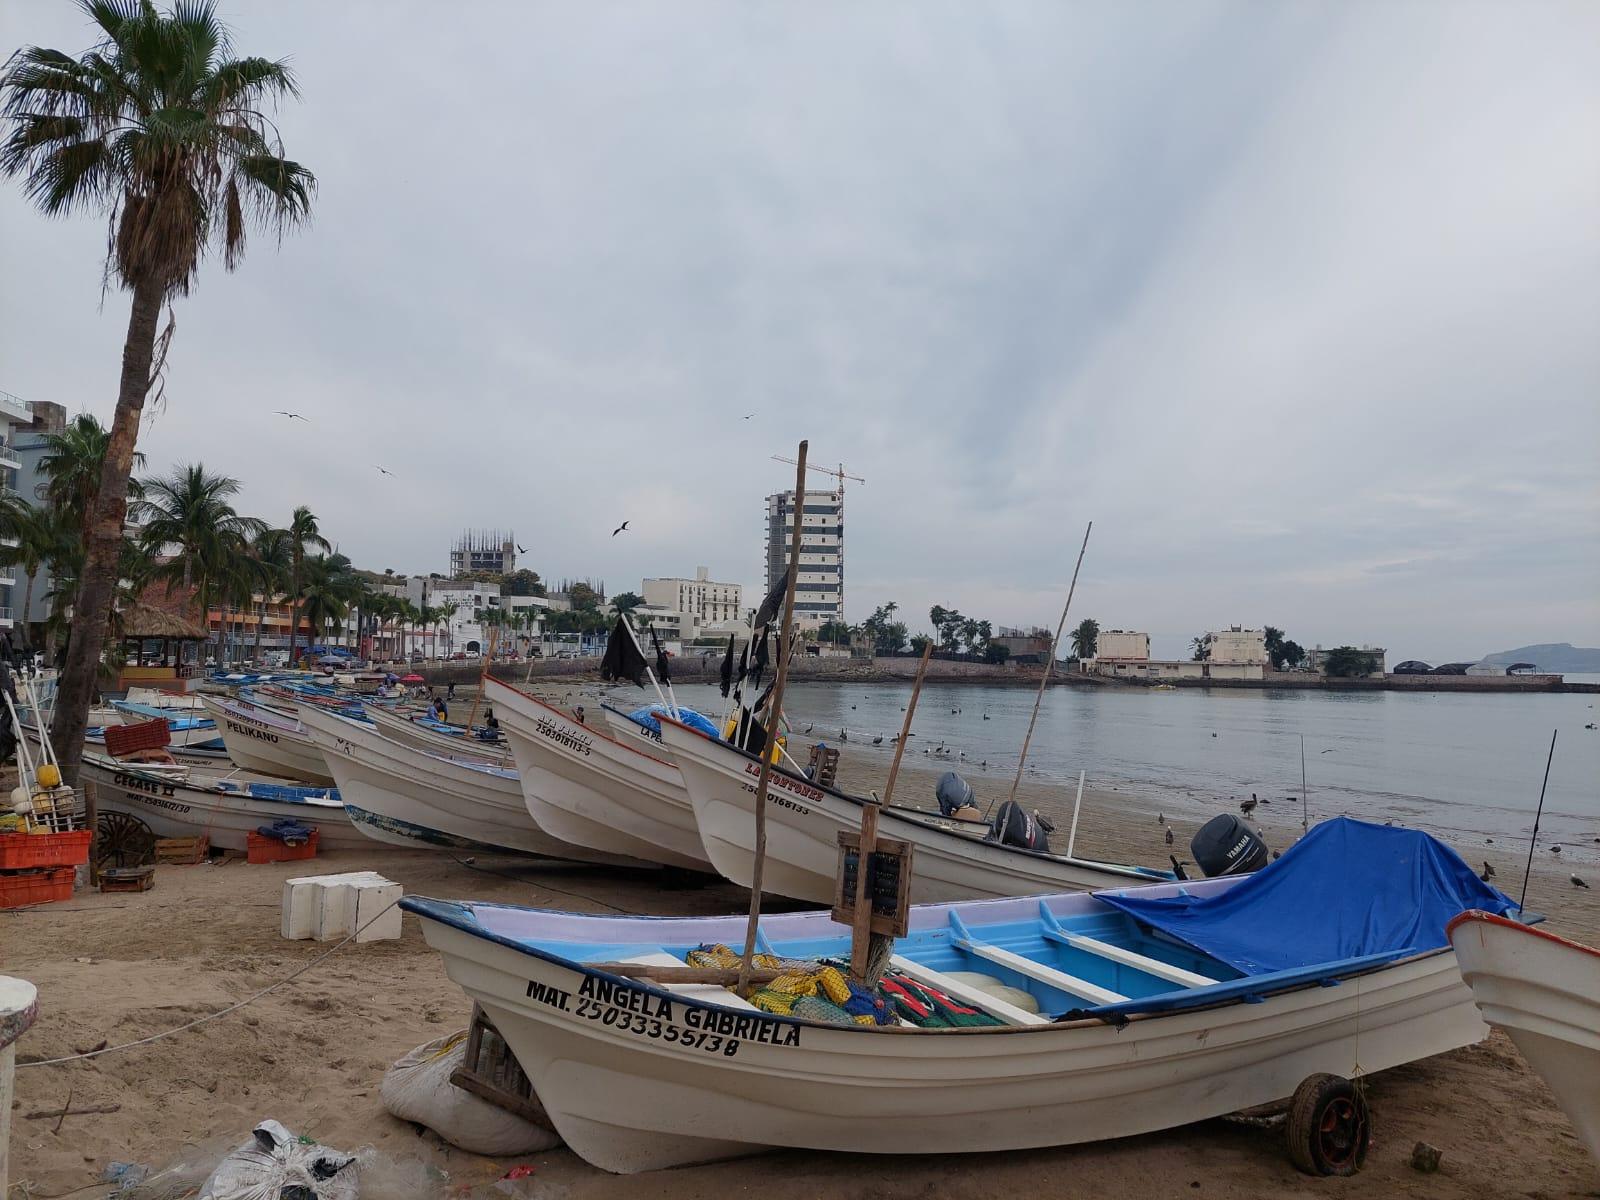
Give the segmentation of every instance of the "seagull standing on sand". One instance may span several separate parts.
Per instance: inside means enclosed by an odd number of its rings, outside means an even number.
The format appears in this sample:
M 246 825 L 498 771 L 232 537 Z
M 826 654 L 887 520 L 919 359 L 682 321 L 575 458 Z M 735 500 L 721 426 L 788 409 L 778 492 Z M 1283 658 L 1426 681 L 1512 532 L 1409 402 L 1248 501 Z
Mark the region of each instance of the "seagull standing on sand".
M 1169 846 L 1173 844 L 1175 839 L 1172 829 L 1168 827 L 1165 832 L 1165 843 Z
M 1496 874 L 1495 870 L 1490 862 L 1484 861 L 1484 869 L 1478 878 L 1485 882 L 1495 878 Z
M 1239 806 L 1242 814 L 1249 815 L 1257 806 L 1258 802 L 1254 795 L 1248 800 L 1241 801 Z
M 1583 879 L 1574 873 L 1568 877 L 1572 885 L 1579 888 L 1589 889 L 1590 885 Z
M 629 521 L 625 520 L 617 528 L 613 530 L 612 536 L 613 538 L 622 532 L 628 529 L 629 525 Z

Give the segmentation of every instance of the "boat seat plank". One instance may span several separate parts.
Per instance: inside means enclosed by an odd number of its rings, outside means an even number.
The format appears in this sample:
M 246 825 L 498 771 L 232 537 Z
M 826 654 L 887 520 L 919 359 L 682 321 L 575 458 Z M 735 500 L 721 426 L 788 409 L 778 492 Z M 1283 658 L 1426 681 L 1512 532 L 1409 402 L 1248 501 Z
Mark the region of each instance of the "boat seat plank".
M 978 939 L 966 925 L 957 912 L 952 910 L 948 917 L 953 943 L 960 949 L 1096 1005 L 1125 1003 L 1130 997 L 1065 972 L 1037 962 Z
M 968 985 L 952 979 L 940 972 L 900 955 L 893 955 L 890 961 L 893 968 L 919 982 L 937 989 L 960 1003 L 988 1013 L 1009 1025 L 1040 1025 L 1049 1023 L 1049 1018 L 1025 1011 Z
M 735 1009 L 758 1011 L 756 1007 L 729 989 L 715 984 L 686 984 L 658 983 L 653 985 L 702 1002 Z M 613 961 L 644 965 L 682 967 L 686 965 L 683 959 L 662 950 L 637 953 L 618 958 Z
M 958 940 L 956 944 L 962 949 L 984 959 L 1096 1005 L 1123 1003 L 1129 1000 L 1128 996 L 992 945 L 968 938 Z
M 1046 931 L 1045 936 L 1050 939 L 1155 977 L 1187 987 L 1205 987 L 1220 981 L 1173 965 L 1088 936 L 1063 932 Z

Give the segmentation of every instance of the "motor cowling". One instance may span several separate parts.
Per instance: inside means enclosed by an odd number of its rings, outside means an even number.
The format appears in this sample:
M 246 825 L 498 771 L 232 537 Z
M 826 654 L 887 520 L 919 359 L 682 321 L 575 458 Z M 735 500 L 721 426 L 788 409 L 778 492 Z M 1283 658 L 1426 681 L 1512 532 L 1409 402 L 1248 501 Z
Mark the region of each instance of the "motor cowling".
M 936 786 L 936 797 L 941 814 L 947 817 L 954 815 L 958 810 L 974 806 L 974 792 L 970 784 L 962 777 L 954 771 L 947 771 L 939 779 Z
M 1006 845 L 1044 853 L 1049 853 L 1048 834 L 1050 827 L 1038 814 L 1030 814 L 1014 801 L 1009 800 L 1000 805 L 996 812 L 991 828 L 990 840 Z
M 1212 818 L 1204 824 L 1191 840 L 1190 849 L 1195 863 L 1207 877 L 1245 874 L 1265 867 L 1270 860 L 1269 849 L 1261 833 L 1237 815 L 1226 813 Z

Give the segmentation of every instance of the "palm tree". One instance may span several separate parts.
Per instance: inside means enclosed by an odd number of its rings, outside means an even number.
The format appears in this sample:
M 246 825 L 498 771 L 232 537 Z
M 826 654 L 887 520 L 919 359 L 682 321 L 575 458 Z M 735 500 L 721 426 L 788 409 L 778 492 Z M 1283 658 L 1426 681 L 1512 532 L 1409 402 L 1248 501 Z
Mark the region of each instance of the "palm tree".
M 59 689 L 55 737 L 70 784 L 76 781 L 87 712 L 114 594 L 138 427 L 147 395 L 163 369 L 174 326 L 157 335 L 161 306 L 190 290 L 206 250 L 221 249 L 225 269 L 239 264 L 250 224 L 278 233 L 308 217 L 315 177 L 286 157 L 267 109 L 297 91 L 286 64 L 257 57 L 232 58 L 229 34 L 210 0 L 176 0 L 165 14 L 150 0 L 79 0 L 101 39 L 80 56 L 30 45 L 13 54 L 0 74 L 0 113 L 10 120 L 10 131 L 0 148 L 0 173 L 23 177 L 26 195 L 49 217 L 89 211 L 109 218 L 106 274 L 132 293 L 118 398 L 101 475 L 84 525 L 87 547 L 76 605 L 80 619 Z
M 168 592 L 180 582 L 199 608 L 199 624 L 206 626 L 219 583 L 239 569 L 238 562 L 250 540 L 267 527 L 259 519 L 239 516 L 229 501 L 239 490 L 238 480 L 208 473 L 202 463 L 175 469 L 170 476 L 142 482 L 143 496 L 131 507 L 131 516 L 140 526 L 139 535 L 147 550 L 157 554 L 167 547 L 177 547 L 178 555 L 156 569 L 156 578 L 166 580 Z M 218 657 L 220 662 L 227 613 L 223 611 L 218 638 Z
M 79 413 L 59 432 L 46 434 L 43 438 L 44 452 L 39 461 L 39 472 L 45 477 L 36 497 L 63 513 L 80 532 L 80 540 L 99 485 L 105 462 L 110 434 L 92 414 Z M 128 482 L 129 500 L 138 499 L 139 484 L 131 478 Z M 131 466 L 143 468 L 146 456 L 135 451 Z
M 1070 642 L 1073 657 L 1080 660 L 1091 659 L 1096 657 L 1099 628 L 1098 623 L 1095 619 L 1085 618 L 1072 631 Z
M 304 576 L 297 595 L 301 611 L 310 627 L 313 645 L 329 624 L 341 622 L 348 608 L 346 588 L 339 565 L 331 556 L 324 555 L 305 559 L 302 564 Z
M 291 554 L 290 593 L 291 604 L 289 658 L 291 667 L 294 663 L 300 622 L 300 599 L 302 592 L 302 575 L 307 547 L 315 547 L 325 551 L 331 550 L 331 545 L 319 532 L 317 517 L 305 506 L 299 506 L 294 510 L 287 532 Z
M 24 645 L 33 648 L 28 626 L 36 577 L 44 565 L 53 564 L 65 555 L 76 538 L 76 530 L 68 523 L 62 508 L 39 508 L 19 496 L 0 496 L 0 537 L 14 541 L 14 546 L 0 541 L 0 566 L 20 569 L 26 577 L 24 602 L 17 625 L 21 629 Z
M 258 587 L 263 599 L 258 611 L 253 653 L 252 657 L 258 664 L 261 660 L 261 646 L 267 606 L 283 593 L 288 581 L 292 564 L 292 551 L 288 530 L 265 528 L 252 539 L 251 553 L 255 566 Z

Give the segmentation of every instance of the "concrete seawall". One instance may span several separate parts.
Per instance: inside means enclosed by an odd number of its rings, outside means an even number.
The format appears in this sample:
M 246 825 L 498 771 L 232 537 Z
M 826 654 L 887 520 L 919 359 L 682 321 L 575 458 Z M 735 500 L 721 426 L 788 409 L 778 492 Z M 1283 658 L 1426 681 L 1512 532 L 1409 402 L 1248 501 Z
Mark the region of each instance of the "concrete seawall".
M 1394 675 L 1357 679 L 1328 678 L 1296 672 L 1269 672 L 1264 680 L 1166 680 L 1178 688 L 1418 691 L 1472 693 L 1534 692 L 1600 693 L 1600 684 L 1564 682 L 1560 676 L 1460 676 Z M 792 678 L 797 682 L 880 683 L 908 683 L 915 677 L 918 659 L 908 656 L 870 659 L 802 658 L 795 661 Z M 940 682 L 983 686 L 1038 687 L 1041 668 L 1034 665 L 977 663 L 934 659 L 929 664 L 928 679 Z M 556 679 L 591 680 L 598 677 L 598 658 L 536 660 L 532 663 L 498 663 L 491 670 L 495 678 L 512 683 Z M 476 684 L 483 670 L 479 662 L 448 662 L 414 667 L 433 686 Z M 716 655 L 673 658 L 671 668 L 674 681 L 708 683 L 717 681 L 721 658 Z M 1146 688 L 1149 684 L 1084 675 L 1060 663 L 1051 676 L 1051 686 L 1125 688 Z

